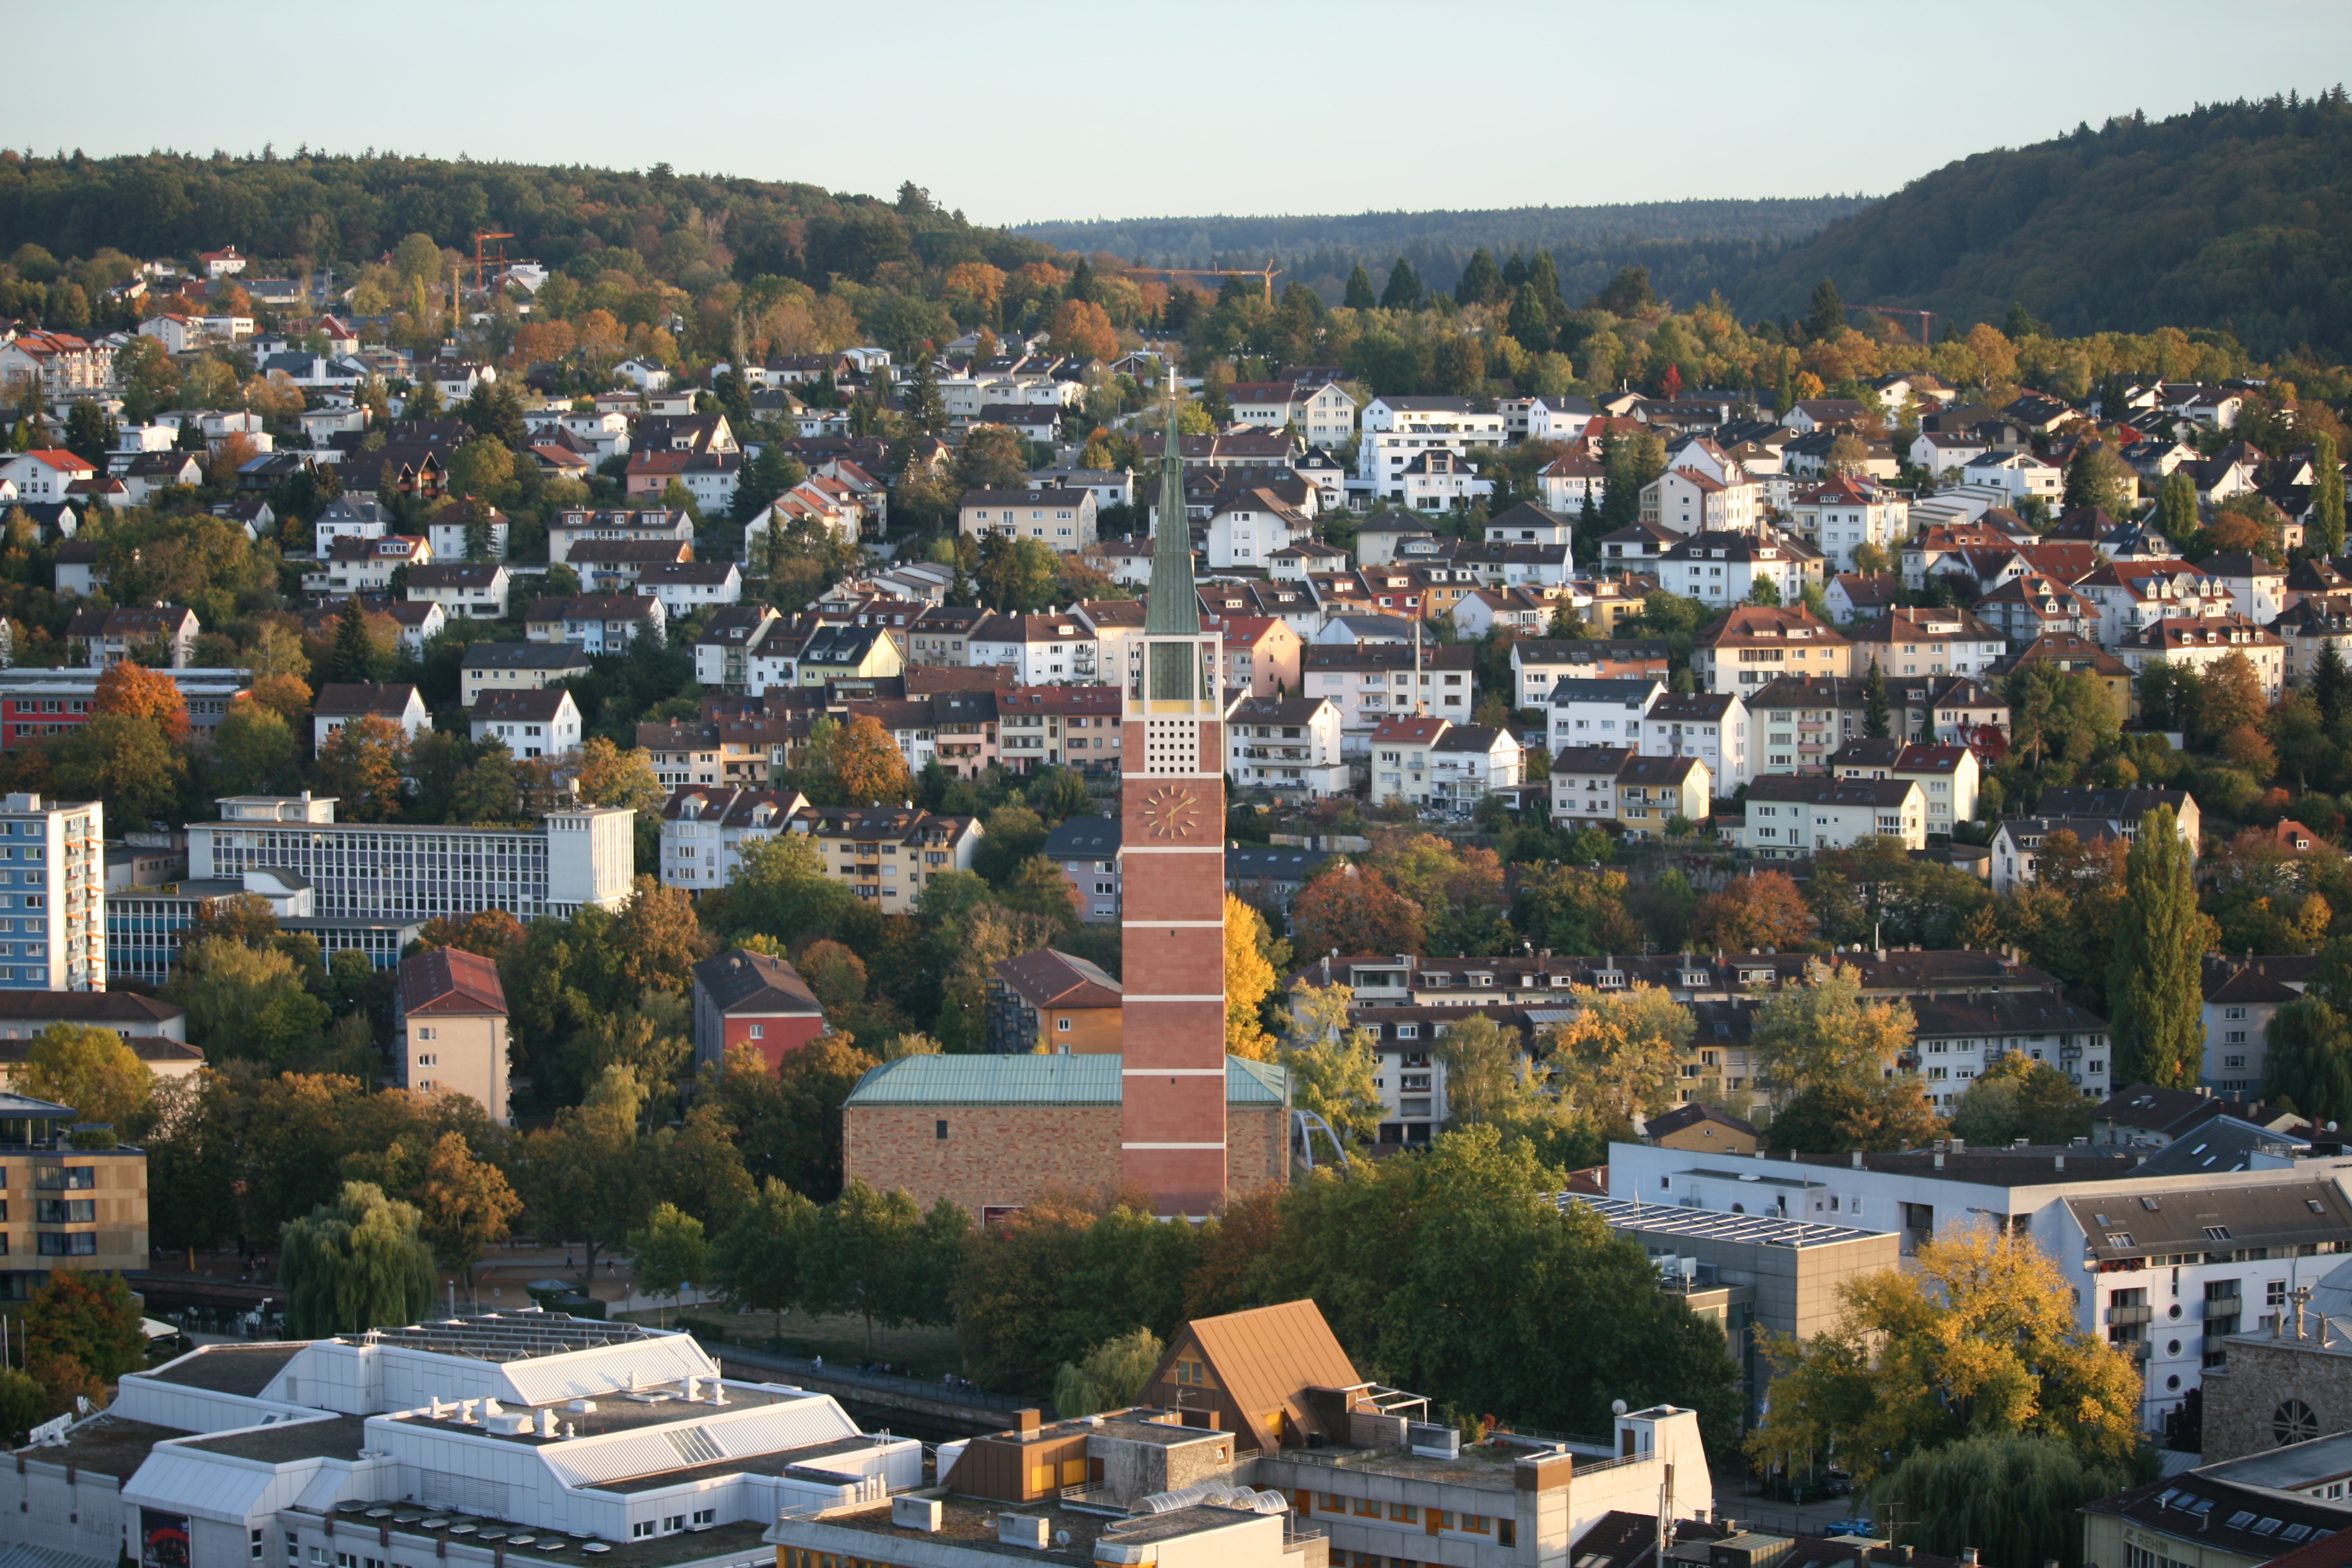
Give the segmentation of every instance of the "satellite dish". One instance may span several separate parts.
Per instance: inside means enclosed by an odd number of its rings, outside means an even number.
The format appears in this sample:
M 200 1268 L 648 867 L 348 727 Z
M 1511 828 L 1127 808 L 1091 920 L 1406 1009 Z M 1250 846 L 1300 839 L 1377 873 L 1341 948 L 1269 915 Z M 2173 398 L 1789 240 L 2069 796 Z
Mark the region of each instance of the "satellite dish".
M 1055 1542 L 1057 1547 L 1066 1547 L 1070 1542 L 1070 1532 L 1066 1530 L 1055 1531 Z
M 1626 1402 L 1622 1398 L 1612 1401 L 1612 1410 L 1613 1415 L 1621 1416 L 1625 1415 L 1628 1407 Z

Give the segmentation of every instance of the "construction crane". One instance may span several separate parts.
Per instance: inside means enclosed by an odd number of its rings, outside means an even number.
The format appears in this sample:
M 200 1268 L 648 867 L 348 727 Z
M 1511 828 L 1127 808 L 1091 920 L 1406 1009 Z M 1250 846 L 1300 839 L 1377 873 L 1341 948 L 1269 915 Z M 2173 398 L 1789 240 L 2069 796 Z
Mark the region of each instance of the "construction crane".
M 484 246 L 486 241 L 499 241 L 516 237 L 512 233 L 494 232 L 478 232 L 475 236 L 475 248 L 474 266 L 478 297 L 483 290 L 485 264 L 505 265 L 506 259 L 502 246 L 498 247 L 495 254 L 486 255 Z
M 1843 307 L 1848 310 L 1859 310 L 1884 315 L 1904 315 L 1916 316 L 1920 319 L 1921 341 L 1923 347 L 1932 347 L 1929 333 L 1933 312 L 1926 310 L 1870 305 L 1849 304 Z
M 1273 301 L 1272 280 L 1284 270 L 1270 264 L 1262 269 L 1233 269 L 1180 268 L 1145 266 L 1139 263 L 1123 269 L 1130 276 L 1190 277 L 1237 277 L 1260 279 L 1263 284 L 1264 297 L 1268 303 Z

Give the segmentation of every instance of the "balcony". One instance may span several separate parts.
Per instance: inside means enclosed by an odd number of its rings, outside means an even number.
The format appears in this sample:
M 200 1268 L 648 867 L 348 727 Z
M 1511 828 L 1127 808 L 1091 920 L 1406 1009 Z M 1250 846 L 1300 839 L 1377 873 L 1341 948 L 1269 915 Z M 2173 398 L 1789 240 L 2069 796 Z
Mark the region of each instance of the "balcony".
M 2116 1306 L 2109 1309 L 2108 1322 L 2113 1326 L 2123 1326 L 2145 1324 L 2153 1321 L 2153 1310 L 2151 1306 L 2143 1304 L 2135 1306 Z

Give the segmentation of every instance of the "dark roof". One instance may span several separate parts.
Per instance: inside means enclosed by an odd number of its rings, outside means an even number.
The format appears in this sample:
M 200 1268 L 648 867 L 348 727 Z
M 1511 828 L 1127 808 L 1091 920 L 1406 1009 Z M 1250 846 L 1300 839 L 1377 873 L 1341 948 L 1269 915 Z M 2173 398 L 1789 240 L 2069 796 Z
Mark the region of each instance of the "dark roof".
M 497 966 L 490 959 L 453 948 L 431 949 L 402 960 L 398 973 L 398 1006 L 403 1015 L 420 1013 L 459 1015 L 506 1014 L 507 1006 Z
M 1899 806 L 1918 785 L 1908 780 L 1836 779 L 1815 775 L 1775 774 L 1756 779 L 1749 786 L 1748 801 L 1794 802 L 1830 805 Z
M 268 1342 L 265 1343 L 208 1345 L 143 1375 L 163 1383 L 247 1397 L 258 1397 L 282 1367 L 303 1347 L 299 1342 Z
M 2352 1507 L 2312 1500 L 2281 1489 L 2237 1486 L 2212 1474 L 2193 1470 L 2084 1504 L 2084 1512 L 2118 1515 L 2147 1531 L 2192 1542 L 2201 1551 L 2235 1555 L 2254 1562 L 2269 1562 L 2284 1548 L 2302 1544 L 2314 1533 L 2343 1532 L 2352 1525 Z
M 1072 817 L 1053 829 L 1045 838 L 1041 853 L 1050 859 L 1101 859 L 1116 856 L 1121 845 L 1121 823 L 1116 819 L 1097 817 Z
M 142 1033 L 150 1032 L 153 1026 L 186 1017 L 185 1007 L 128 992 L 0 991 L 0 1022 L 59 1019 L 87 1024 L 149 1026 Z
M 1338 858 L 1334 852 L 1294 847 L 1229 846 L 1224 856 L 1226 881 L 1232 884 L 1263 879 L 1276 882 L 1309 880 Z
M 313 715 L 326 717 L 374 715 L 396 718 L 404 716 L 417 695 L 415 686 L 404 683 L 331 683 L 322 687 L 313 705 Z
M 484 689 L 470 714 L 476 721 L 498 719 L 545 722 L 554 721 L 571 699 L 569 691 L 559 687 L 528 690 Z
M 810 986 L 790 962 L 739 947 L 694 965 L 697 990 L 710 1000 L 721 1013 L 821 1015 L 822 1007 Z
M 2284 1157 L 2298 1147 L 2309 1147 L 2304 1140 L 2226 1113 L 2212 1117 L 2151 1154 L 2135 1173 L 2138 1176 L 2196 1174 L 2248 1170 L 2258 1153 Z
M 2140 816 L 2160 805 L 2170 806 L 2178 816 L 2191 798 L 2187 792 L 2147 787 L 2052 787 L 2042 790 L 2035 809 L 2043 816 L 2098 816 L 2122 819 L 2136 826 Z
M 558 642 L 476 643 L 466 648 L 462 663 L 465 669 L 559 668 L 588 668 L 589 662 L 583 645 Z
M 433 563 L 412 567 L 407 584 L 409 589 L 489 586 L 505 569 L 500 563 Z

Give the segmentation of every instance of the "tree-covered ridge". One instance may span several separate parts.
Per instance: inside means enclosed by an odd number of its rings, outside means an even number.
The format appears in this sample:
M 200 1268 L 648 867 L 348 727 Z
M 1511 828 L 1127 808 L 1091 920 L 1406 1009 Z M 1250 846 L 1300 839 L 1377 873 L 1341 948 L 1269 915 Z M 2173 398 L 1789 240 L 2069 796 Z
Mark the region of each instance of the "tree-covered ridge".
M 391 153 L 205 156 L 167 153 L 106 158 L 31 158 L 0 152 L 0 252 L 33 243 L 61 258 L 116 249 L 134 257 L 179 256 L 233 244 L 248 255 L 337 263 L 373 261 L 414 232 L 470 255 L 476 232 L 509 231 L 506 253 L 561 268 L 586 251 L 633 250 L 661 278 L 695 290 L 726 277 L 781 276 L 821 283 L 833 273 L 868 282 L 888 262 L 912 260 L 930 268 L 982 261 L 1008 270 L 1051 255 L 1050 247 L 939 210 L 911 184 L 892 202 L 798 184 L 676 174 L 664 164 L 645 172 L 427 159 Z
M 1625 266 L 1646 265 L 1662 289 L 1674 298 L 1703 297 L 1713 289 L 1730 293 L 1750 273 L 1830 224 L 1863 209 L 1868 197 L 1827 195 L 1814 198 L 1700 200 L 1594 205 L 1309 216 L 1233 216 L 1043 222 L 1016 226 L 1014 233 L 1071 250 L 1108 253 L 1159 265 L 1201 268 L 1260 266 L 1269 256 L 1334 304 L 1340 300 L 1349 269 L 1360 262 L 1382 283 L 1395 258 L 1406 257 L 1426 286 L 1450 291 L 1478 248 L 1502 254 L 1551 249 L 1564 286 L 1589 294 Z
M 1763 267 L 1733 297 L 1746 312 L 1797 313 L 1824 276 L 1850 300 L 1931 309 L 1959 325 L 1996 320 L 2015 300 L 2063 333 L 2149 331 L 2159 325 L 2225 328 L 2258 354 L 2306 346 L 2338 357 L 2352 351 L 2352 110 L 2341 87 L 2315 99 L 2282 98 L 2206 106 L 2153 122 L 2136 113 L 2038 145 L 1981 153 L 1934 172 Z

